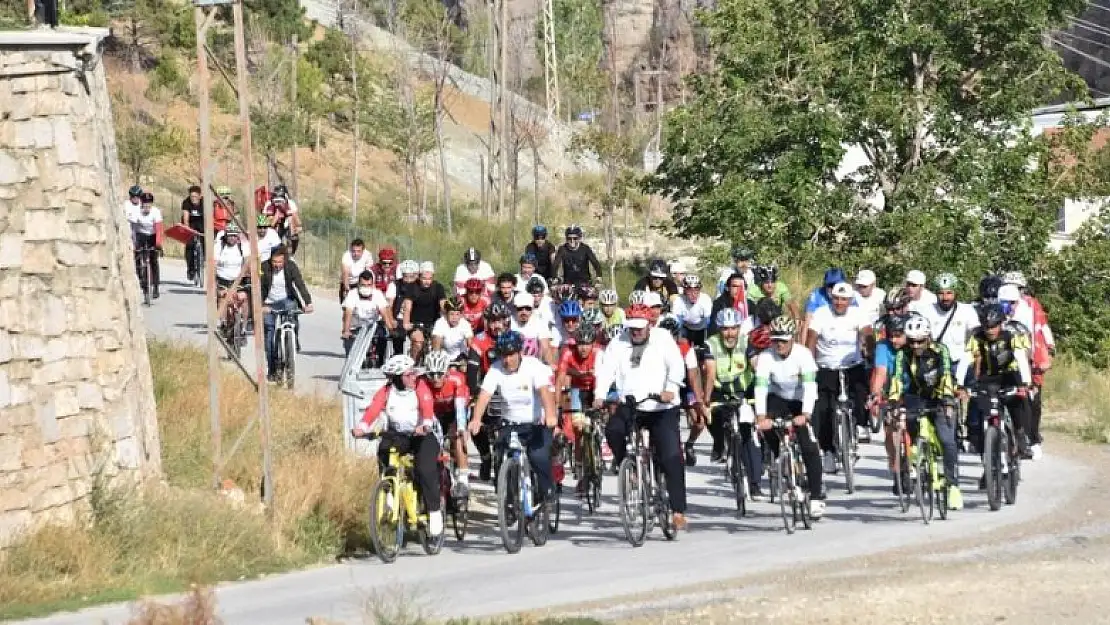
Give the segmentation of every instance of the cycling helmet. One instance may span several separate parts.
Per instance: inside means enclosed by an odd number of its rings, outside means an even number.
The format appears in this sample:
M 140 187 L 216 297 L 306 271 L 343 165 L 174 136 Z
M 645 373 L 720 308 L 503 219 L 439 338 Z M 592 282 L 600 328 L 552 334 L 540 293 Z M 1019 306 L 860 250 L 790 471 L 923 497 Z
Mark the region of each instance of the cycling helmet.
M 523 351 L 524 341 L 523 337 L 519 332 L 510 330 L 500 335 L 496 340 L 495 348 L 499 354 L 503 356 L 509 354 Z
M 129 197 L 133 198 L 138 197 L 142 195 L 143 191 L 142 187 L 138 185 L 134 185 L 129 188 L 128 193 Z
M 769 329 L 772 340 L 792 340 L 797 331 L 797 323 L 792 317 L 783 315 L 778 317 L 771 321 Z
M 1002 278 L 1002 284 L 1005 285 L 1010 284 L 1015 285 L 1020 288 L 1026 288 L 1027 285 L 1025 275 L 1020 271 L 1011 271 L 1005 273 Z
M 465 281 L 464 286 L 465 289 L 468 294 L 476 292 L 480 293 L 484 291 L 485 283 L 481 280 L 477 278 L 471 278 Z
M 605 324 L 605 320 L 604 316 L 600 310 L 593 308 L 583 310 L 581 318 L 583 324 L 596 326 Z
M 378 258 L 379 262 L 383 261 L 387 261 L 396 262 L 396 251 L 391 247 L 383 247 L 378 253 Z
M 484 316 L 487 320 L 506 319 L 511 316 L 511 310 L 506 303 L 499 301 L 495 301 L 488 306 L 484 312 Z
M 556 290 L 556 298 L 562 302 L 576 300 L 576 290 L 574 284 L 561 284 Z
M 392 356 L 388 359 L 382 368 L 382 373 L 391 376 L 398 376 L 412 370 L 415 366 L 414 360 L 409 356 L 402 354 Z
M 824 273 L 823 284 L 826 287 L 831 287 L 839 283 L 848 281 L 842 268 L 830 268 Z
M 770 282 L 776 281 L 772 278 L 768 268 L 761 266 L 755 266 L 752 270 L 755 284 L 760 285 Z
M 578 301 L 571 299 L 562 302 L 559 309 L 559 316 L 564 319 L 569 318 L 580 318 L 582 314 L 582 308 Z
M 701 280 L 699 276 L 695 274 L 689 274 L 683 277 L 683 287 L 686 288 L 698 289 L 701 288 Z
M 537 260 L 536 255 L 530 252 L 527 252 L 520 257 L 519 264 L 523 265 L 528 264 L 535 266 L 537 264 Z
M 573 337 L 577 345 L 578 344 L 590 344 L 594 342 L 598 333 L 592 324 L 582 324 L 575 332 Z
M 144 192 L 139 196 L 142 204 L 154 204 L 154 195 L 149 192 Z
M 910 316 L 906 314 L 888 314 L 884 321 L 884 325 L 885 331 L 888 337 L 895 334 L 904 334 L 907 322 Z
M 532 235 L 533 239 L 544 237 L 548 235 L 547 228 L 543 225 L 537 225 L 532 228 Z
M 752 260 L 755 255 L 754 251 L 749 248 L 742 246 L 734 246 L 731 251 L 731 255 L 734 261 L 737 260 Z
M 279 197 L 287 198 L 289 194 L 288 189 L 285 184 L 277 184 L 273 189 L 273 195 Z
M 553 289 L 554 289 L 563 283 L 562 279 L 557 276 L 553 276 L 548 279 L 548 286 Z
M 737 327 L 741 325 L 742 320 L 738 311 L 732 308 L 724 308 L 718 312 L 715 318 L 716 325 L 720 328 L 726 328 Z
M 415 261 L 410 259 L 400 262 L 399 268 L 402 274 L 414 274 L 419 273 L 419 264 Z
M 1000 287 L 998 291 L 998 300 L 1001 302 L 1017 302 L 1021 300 L 1021 294 L 1017 285 L 1012 283 L 1007 283 Z
M 912 299 L 902 286 L 897 288 L 893 288 L 887 295 L 885 303 L 886 310 L 893 310 L 903 308 L 909 304 L 912 300 Z
M 605 334 L 607 342 L 610 342 L 620 337 L 624 330 L 623 326 L 619 325 L 611 325 L 605 329 Z
M 978 290 L 980 299 L 987 301 L 998 299 L 998 291 L 1002 284 L 1002 279 L 995 275 L 988 275 L 981 279 Z
M 665 278 L 668 274 L 668 269 L 666 263 L 661 259 L 653 259 L 649 265 L 649 277 L 660 278 Z
M 463 256 L 463 263 L 479 262 L 481 259 L 481 254 L 476 248 L 470 247 L 465 252 Z
M 992 304 L 983 307 L 979 312 L 979 316 L 981 325 L 988 328 L 1001 326 L 1005 320 L 1005 315 L 1001 307 L 997 304 Z
M 772 297 L 765 297 L 757 302 L 754 313 L 757 319 L 763 324 L 768 324 L 776 318 L 782 315 L 782 309 L 780 304 Z
M 657 324 L 659 328 L 667 330 L 673 337 L 677 338 L 680 332 L 681 325 L 678 319 L 672 314 L 665 314 Z
M 948 273 L 939 274 L 935 279 L 935 286 L 938 291 L 954 291 L 958 284 L 958 280 L 955 275 Z
M 542 294 L 545 290 L 543 282 L 537 277 L 532 277 L 528 282 L 525 288 L 526 292 L 530 294 Z
M 265 215 L 260 214 L 257 216 L 256 223 L 257 227 L 262 228 L 269 227 L 270 223 L 269 222 L 269 218 Z
M 596 287 L 588 284 L 581 284 L 577 290 L 577 298 L 581 301 L 594 300 L 598 300 L 598 291 Z
M 931 327 L 929 321 L 921 315 L 914 314 L 909 317 L 905 323 L 904 330 L 906 338 L 913 341 L 926 339 L 931 337 Z
M 425 355 L 424 365 L 426 373 L 435 374 L 445 374 L 449 368 L 450 360 L 448 353 L 443 350 L 434 350 Z
M 765 327 L 750 333 L 747 338 L 749 348 L 756 351 L 763 351 L 771 346 L 771 338 L 769 328 Z
M 566 237 L 574 236 L 583 237 L 583 231 L 581 227 L 577 224 L 572 224 L 566 228 L 565 233 Z
M 228 236 L 241 236 L 241 231 L 239 226 L 233 223 L 229 223 L 225 228 L 224 233 L 225 237 Z
M 640 290 L 633 290 L 629 296 L 629 306 L 634 306 L 639 304 L 643 304 L 646 291 Z
M 222 198 L 228 198 L 231 196 L 232 192 L 231 188 L 227 186 L 220 186 L 216 188 L 216 194 Z
M 446 300 L 444 307 L 445 312 L 454 312 L 461 311 L 463 305 L 461 300 L 456 296 L 452 296 Z
M 611 289 L 606 289 L 599 292 L 599 303 L 602 305 L 617 305 L 619 300 L 617 292 Z

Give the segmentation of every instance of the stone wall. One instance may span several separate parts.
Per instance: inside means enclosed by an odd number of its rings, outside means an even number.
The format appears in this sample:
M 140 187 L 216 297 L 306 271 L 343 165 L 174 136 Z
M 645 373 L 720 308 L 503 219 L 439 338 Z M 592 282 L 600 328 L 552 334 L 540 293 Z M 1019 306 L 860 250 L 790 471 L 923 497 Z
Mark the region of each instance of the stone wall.
M 109 98 L 98 47 L 105 31 L 88 30 L 0 32 L 0 547 L 10 543 L 22 532 L 44 522 L 72 520 L 84 504 L 98 475 L 114 479 L 139 479 L 160 474 L 160 450 L 151 376 L 128 225 L 123 213 L 125 183 L 119 175 Z

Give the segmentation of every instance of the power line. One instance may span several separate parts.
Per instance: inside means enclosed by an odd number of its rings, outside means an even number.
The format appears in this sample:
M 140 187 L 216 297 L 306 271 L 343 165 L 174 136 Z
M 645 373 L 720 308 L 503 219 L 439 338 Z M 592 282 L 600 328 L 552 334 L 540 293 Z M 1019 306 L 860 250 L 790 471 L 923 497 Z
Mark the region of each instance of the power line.
M 1110 7 L 1108 7 L 1098 4 L 1094 2 L 1089 2 L 1087 6 L 1095 8 L 1108 12 L 1110 12 Z
M 1070 26 L 1082 29 L 1090 32 L 1107 36 L 1110 36 L 1110 29 L 1105 28 L 1091 22 L 1077 18 L 1073 20 L 1072 24 Z
M 1110 48 L 1110 43 L 1102 42 L 1091 39 L 1078 35 L 1066 32 L 1060 32 L 1057 34 L 1067 37 L 1081 41 L 1103 48 Z
M 1050 36 L 1048 38 L 1053 44 L 1090 60 L 1101 66 L 1110 68 L 1110 63 L 1100 58 L 1082 51 L 1072 46 L 1063 43 Z

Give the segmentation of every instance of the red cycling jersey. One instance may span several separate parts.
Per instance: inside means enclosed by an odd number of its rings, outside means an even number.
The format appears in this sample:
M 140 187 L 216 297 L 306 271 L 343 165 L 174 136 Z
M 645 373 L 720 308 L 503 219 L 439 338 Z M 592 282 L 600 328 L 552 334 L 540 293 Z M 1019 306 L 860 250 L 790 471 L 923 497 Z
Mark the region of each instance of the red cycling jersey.
M 462 399 L 465 403 L 470 401 L 470 392 L 464 375 L 456 370 L 449 370 L 443 379 L 443 383 L 438 389 L 430 383 L 434 393 L 434 409 L 436 414 L 454 413 L 456 399 Z
M 489 299 L 483 295 L 476 304 L 472 305 L 464 298 L 461 310 L 462 315 L 469 323 L 474 333 L 480 332 L 484 330 L 484 313 L 489 305 Z
M 488 371 L 492 362 L 491 354 L 493 354 L 496 343 L 496 339 L 487 333 L 484 332 L 475 336 L 472 342 L 472 348 L 479 357 L 480 367 L 480 373 L 484 376 Z
M 603 351 L 594 344 L 585 359 L 579 358 L 577 347 L 569 346 L 563 349 L 558 362 L 557 373 L 558 378 L 569 375 L 572 388 L 591 392 L 596 384 L 595 368 L 598 355 Z

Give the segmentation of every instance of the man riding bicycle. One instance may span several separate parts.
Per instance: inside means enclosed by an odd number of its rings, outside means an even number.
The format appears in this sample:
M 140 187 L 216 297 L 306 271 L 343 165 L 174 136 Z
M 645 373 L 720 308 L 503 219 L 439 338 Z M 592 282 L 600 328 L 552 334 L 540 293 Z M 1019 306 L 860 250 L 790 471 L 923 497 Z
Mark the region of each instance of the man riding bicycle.
M 610 419 L 606 429 L 606 438 L 614 456 L 614 466 L 619 466 L 626 451 L 625 443 L 633 427 L 649 428 L 650 437 L 665 477 L 675 529 L 681 530 L 687 526 L 685 512 L 687 508 L 685 478 L 680 439 L 678 393 L 686 377 L 686 367 L 679 349 L 668 332 L 651 332 L 649 311 L 644 305 L 635 305 L 628 308 L 625 321 L 626 335 L 611 341 L 606 349 L 602 366 L 597 375 L 597 388 L 606 389 L 615 384 L 619 398 L 631 396 L 638 401 L 644 400 L 632 415 L 623 404 Z M 601 409 L 604 398 L 594 397 L 594 408 Z M 659 400 L 646 399 L 653 394 L 659 394 Z
M 943 450 L 945 475 L 948 482 L 948 509 L 957 510 L 962 508 L 962 496 L 958 484 L 958 449 L 955 436 L 955 386 L 953 382 L 951 360 L 945 344 L 933 340 L 931 324 L 924 316 L 914 314 L 905 322 L 904 333 L 909 348 L 895 352 L 894 366 L 890 376 L 889 401 L 907 407 L 922 407 L 927 410 Z M 893 479 L 901 479 L 901 492 L 909 492 L 911 488 L 908 471 L 902 472 L 900 466 Z M 916 418 L 906 423 L 912 441 L 916 444 L 919 428 Z M 893 488 L 894 494 L 900 493 L 896 483 Z M 916 479 L 928 479 L 919 475 Z
M 378 451 L 379 467 L 386 467 L 391 449 L 403 454 L 414 453 L 414 481 L 429 514 L 429 532 L 437 537 L 443 530 L 443 520 L 440 511 L 440 476 L 438 468 L 440 445 L 435 432 L 434 394 L 427 382 L 418 377 L 414 361 L 406 355 L 394 355 L 384 365 L 381 372 L 387 376 L 387 383 L 376 392 L 362 419 L 352 430 L 352 435 L 358 437 L 370 431 L 377 418 L 385 412 L 387 430 L 382 435 Z
M 442 350 L 434 350 L 429 352 L 425 360 L 425 376 L 434 392 L 434 410 L 446 440 L 450 441 L 451 449 L 455 464 L 453 476 L 455 489 L 452 495 L 462 497 L 468 490 L 468 470 L 465 430 L 467 422 L 467 411 L 470 399 L 470 393 L 465 376 L 457 370 L 450 368 L 451 360 L 448 354 Z
M 269 381 L 275 381 L 276 356 L 275 331 L 277 312 L 297 309 L 300 304 L 306 313 L 311 313 L 313 309 L 311 296 L 304 282 L 300 270 L 282 245 L 273 250 L 269 259 L 262 264 L 260 279 L 264 319 L 264 341 L 267 360 L 268 377 Z M 294 331 L 300 330 L 298 325 Z
M 711 462 L 723 462 L 726 445 L 725 435 L 726 409 L 723 403 L 728 402 L 740 404 L 734 407 L 741 415 L 750 414 L 750 408 L 744 399 L 752 374 L 747 362 L 746 335 L 741 334 L 741 316 L 735 309 L 727 308 L 718 312 L 716 322 L 719 332 L 707 340 L 707 372 L 705 394 L 710 397 L 711 415 L 709 428 L 713 441 Z M 754 432 L 750 424 L 742 423 L 740 432 L 746 457 L 733 460 L 747 464 L 750 492 L 753 499 L 761 496 L 759 483 L 762 472 L 762 454 L 756 442 Z
M 587 406 L 592 406 L 596 391 L 596 372 L 604 360 L 603 349 L 596 344 L 596 330 L 594 326 L 583 324 L 575 332 L 572 338 L 561 352 L 558 363 L 556 375 L 556 405 L 562 410 L 565 405 L 567 417 L 562 420 L 561 427 L 568 440 L 573 443 L 577 435 L 588 422 L 582 409 Z M 580 494 L 584 492 L 585 483 L 581 478 L 575 491 Z M 575 447 L 576 455 L 581 455 L 581 448 Z
M 811 416 L 819 394 L 816 380 L 817 366 L 810 351 L 794 341 L 798 324 L 791 317 L 781 316 L 770 322 L 771 348 L 762 352 L 756 359 L 754 393 L 757 427 L 763 434 L 763 440 L 777 458 L 781 442 L 773 430 L 771 418 L 792 419 L 805 467 L 813 518 L 820 518 L 824 513 L 826 496 L 824 491 L 820 452 L 812 429 Z
M 154 195 L 148 192 L 143 192 L 140 196 L 140 203 L 138 209 L 132 210 L 128 217 L 133 235 L 136 258 L 140 250 L 148 250 L 148 258 L 151 268 L 152 283 L 146 286 L 151 289 L 153 298 L 159 299 L 160 274 L 158 257 L 161 253 L 164 233 L 164 225 L 161 211 L 154 206 Z M 139 275 L 140 284 L 145 284 L 147 277 Z
M 200 186 L 194 185 L 189 187 L 187 197 L 182 200 L 180 222 L 199 234 L 191 238 L 185 247 L 185 256 L 187 267 L 187 279 L 192 282 L 197 272 L 204 271 L 204 267 L 198 266 L 195 262 L 196 247 L 200 245 L 200 252 L 204 249 L 204 240 L 203 236 L 205 223 L 204 218 L 203 193 Z
M 248 302 L 248 292 L 250 287 L 248 259 L 252 256 L 249 247 L 243 244 L 238 226 L 232 223 L 227 226 L 222 235 L 217 237 L 213 253 L 214 258 L 218 300 L 226 296 L 226 291 L 235 281 L 241 277 L 240 290 L 233 296 L 240 307 L 246 306 Z M 249 316 L 249 307 L 247 311 Z

